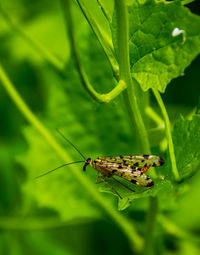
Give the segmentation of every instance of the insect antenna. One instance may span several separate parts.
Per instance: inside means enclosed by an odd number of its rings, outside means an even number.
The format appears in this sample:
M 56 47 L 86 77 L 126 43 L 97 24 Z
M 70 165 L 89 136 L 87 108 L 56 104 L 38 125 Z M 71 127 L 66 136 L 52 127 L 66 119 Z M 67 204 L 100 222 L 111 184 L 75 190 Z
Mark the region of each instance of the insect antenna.
M 57 170 L 58 169 L 68 165 L 79 163 L 86 162 L 84 161 L 74 161 L 76 162 L 72 162 L 64 164 L 58 167 L 47 172 L 45 172 L 45 173 L 35 177 L 34 179 L 37 179 L 42 177 L 52 172 Z
M 86 158 L 79 150 L 74 144 L 61 133 L 59 129 L 56 129 L 56 130 L 69 144 L 81 155 L 84 160 L 86 160 Z

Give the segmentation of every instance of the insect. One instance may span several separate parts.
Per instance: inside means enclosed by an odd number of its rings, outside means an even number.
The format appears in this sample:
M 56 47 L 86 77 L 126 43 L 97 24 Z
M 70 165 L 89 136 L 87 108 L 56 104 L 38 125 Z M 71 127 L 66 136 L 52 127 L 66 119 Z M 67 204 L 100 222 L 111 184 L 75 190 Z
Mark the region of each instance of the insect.
M 36 179 L 42 177 L 58 169 L 71 164 L 82 163 L 84 162 L 83 171 L 86 171 L 87 166 L 89 165 L 96 170 L 97 170 L 96 183 L 104 182 L 107 185 L 121 198 L 121 196 L 115 188 L 105 180 L 106 176 L 113 179 L 128 189 L 134 192 L 131 188 L 127 186 L 114 177 L 115 175 L 120 177 L 136 185 L 146 187 L 150 187 L 154 185 L 154 183 L 148 175 L 144 174 L 151 166 L 154 167 L 162 166 L 164 164 L 164 160 L 160 157 L 155 155 L 139 155 L 113 156 L 97 157 L 96 159 L 86 158 L 71 141 L 66 138 L 59 130 L 57 130 L 60 135 L 79 153 L 84 160 L 77 161 L 68 163 L 60 166 L 34 178 Z

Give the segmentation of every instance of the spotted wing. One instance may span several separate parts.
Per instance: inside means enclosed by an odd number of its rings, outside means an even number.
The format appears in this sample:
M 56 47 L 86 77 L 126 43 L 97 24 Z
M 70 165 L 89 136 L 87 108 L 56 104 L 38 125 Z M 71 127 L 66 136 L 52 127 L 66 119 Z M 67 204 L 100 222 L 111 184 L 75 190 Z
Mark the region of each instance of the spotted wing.
M 145 174 L 141 171 L 143 168 L 136 166 L 131 165 L 127 165 L 122 162 L 117 162 L 109 160 L 106 159 L 109 157 L 101 157 L 103 158 L 98 158 L 93 161 L 93 167 L 104 175 L 110 177 L 113 175 L 116 175 L 139 186 L 143 186 L 148 187 L 155 185 L 154 184 L 150 177 Z
M 161 166 L 164 164 L 164 160 L 160 157 L 155 155 L 127 155 L 123 156 L 114 156 L 98 157 L 97 159 L 109 162 L 111 162 L 124 165 L 127 166 L 132 166 L 142 168 L 149 166 L 148 167 L 154 166 L 153 167 Z

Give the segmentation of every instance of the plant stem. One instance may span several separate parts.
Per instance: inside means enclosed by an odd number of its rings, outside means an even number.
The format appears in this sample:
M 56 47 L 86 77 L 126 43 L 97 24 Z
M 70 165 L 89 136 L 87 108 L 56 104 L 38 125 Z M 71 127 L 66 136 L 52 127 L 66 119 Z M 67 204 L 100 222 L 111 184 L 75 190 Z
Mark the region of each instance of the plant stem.
M 137 86 L 136 82 L 132 79 L 130 71 L 129 48 L 128 40 L 129 38 L 128 17 L 127 10 L 124 0 L 115 0 L 115 3 L 117 15 L 117 28 L 118 26 L 117 35 L 118 51 L 119 59 L 120 75 L 120 79 L 125 81 L 127 88 L 123 93 L 124 98 L 128 113 L 133 126 L 136 127 L 140 149 L 142 153 L 151 154 L 148 135 L 147 130 L 146 130 L 138 104 L 136 95 L 136 91 L 135 87 Z M 152 178 L 156 176 L 154 168 L 151 172 L 152 174 Z
M 157 101 L 159 106 L 160 106 L 165 122 L 166 129 L 166 133 L 168 141 L 169 147 L 169 153 L 171 161 L 172 169 L 173 174 L 175 179 L 178 180 L 179 180 L 179 173 L 177 167 L 175 155 L 174 150 L 173 142 L 172 138 L 171 131 L 170 121 L 164 104 L 162 98 L 157 90 L 153 89 L 153 92 Z
M 120 75 L 120 79 L 125 81 L 127 85 L 127 89 L 123 92 L 128 111 L 132 122 L 136 127 L 139 138 L 141 150 L 145 153 L 150 153 L 150 147 L 149 143 L 148 136 L 143 120 L 139 109 L 134 86 L 136 86 L 132 79 L 130 71 L 129 48 L 128 41 L 129 37 L 128 24 L 128 18 L 126 6 L 124 0 L 115 0 L 115 3 L 117 15 L 117 28 L 118 26 L 117 34 L 118 42 L 117 40 L 118 46 L 119 63 Z
M 144 248 L 143 253 L 144 255 L 153 254 L 152 247 L 153 249 L 154 232 L 154 228 L 156 221 L 156 217 L 158 210 L 158 198 L 156 197 L 150 197 L 149 200 L 149 208 L 146 221 L 146 228 L 145 235 Z
M 113 219 L 126 235 L 130 242 L 131 246 L 134 250 L 141 250 L 142 244 L 142 239 L 137 233 L 133 225 L 121 214 L 116 211 L 112 206 L 109 201 L 102 196 L 96 189 L 89 179 L 81 172 L 77 171 L 72 167 L 72 172 L 78 180 L 84 187 L 107 214 Z M 50 146 L 60 157 L 65 162 L 70 162 L 71 160 L 67 153 L 65 151 L 57 142 L 50 133 L 37 118 L 29 108 L 15 88 L 7 76 L 3 68 L 0 65 L 0 79 L 1 83 L 13 101 L 24 116 L 30 123 L 42 136 L 47 142 Z
M 152 107 L 148 106 L 149 107 L 146 107 L 145 111 L 148 116 L 159 126 L 163 126 L 164 124 L 164 122 L 162 118 L 154 111 Z
M 116 59 L 115 53 L 113 47 L 111 36 L 108 35 L 96 22 L 92 12 L 90 13 L 88 9 L 85 5 L 83 0 L 76 0 L 81 10 L 87 21 L 90 26 L 103 49 L 106 56 L 111 65 L 113 71 L 114 77 L 118 77 L 119 73 L 119 68 L 118 63 Z M 103 11 L 106 10 L 101 6 L 103 12 L 105 16 L 107 14 Z M 64 0 L 64 2 L 67 1 L 71 1 L 69 0 Z
M 74 33 L 73 24 L 71 13 L 71 1 L 69 0 L 62 0 L 64 7 L 65 20 L 70 41 L 72 53 L 74 58 L 77 69 L 78 72 L 82 83 L 84 87 L 90 96 L 95 100 L 101 103 L 108 103 L 116 97 L 126 88 L 126 84 L 121 79 L 113 90 L 106 94 L 101 94 L 95 91 L 93 87 L 90 83 L 88 78 L 81 64 L 75 41 Z
M 39 217 L 35 218 L 29 217 L 0 217 L 0 225 L 1 229 L 18 230 L 35 230 L 48 229 L 61 227 L 65 225 L 68 226 L 68 225 L 72 225 L 75 223 L 70 223 L 69 221 L 65 221 L 67 222 L 61 220 L 57 217 Z
M 104 6 L 104 5 L 101 0 L 97 0 L 97 2 L 103 13 L 108 22 L 111 23 L 112 19 L 106 10 Z
M 144 124 L 140 110 L 138 104 L 136 94 L 136 86 L 137 86 L 136 82 L 132 79 L 130 71 L 129 48 L 128 39 L 129 41 L 129 35 L 128 18 L 127 9 L 124 0 L 115 0 L 115 3 L 117 15 L 117 25 L 118 29 L 117 33 L 118 43 L 118 49 L 120 73 L 120 79 L 125 81 L 127 85 L 127 89 L 123 93 L 127 108 L 133 125 L 136 126 L 138 137 L 139 135 L 140 146 L 143 153 L 151 153 L 147 131 Z M 150 204 L 148 212 L 147 223 L 147 227 L 144 246 L 144 251 L 146 251 L 146 247 L 149 247 L 148 235 L 153 235 L 153 228 L 155 224 L 155 219 L 157 211 L 157 206 L 158 202 L 156 197 L 152 198 L 150 196 Z M 156 174 L 154 169 L 153 173 L 151 170 L 152 175 L 155 177 Z

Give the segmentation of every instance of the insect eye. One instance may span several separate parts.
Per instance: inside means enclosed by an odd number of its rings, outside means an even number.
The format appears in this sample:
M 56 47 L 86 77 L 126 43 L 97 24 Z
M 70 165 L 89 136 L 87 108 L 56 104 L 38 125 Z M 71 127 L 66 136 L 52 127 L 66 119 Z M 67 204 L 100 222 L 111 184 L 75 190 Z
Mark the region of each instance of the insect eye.
M 83 171 L 86 171 L 86 167 L 90 164 L 91 160 L 91 158 L 88 158 L 85 163 L 83 167 Z

